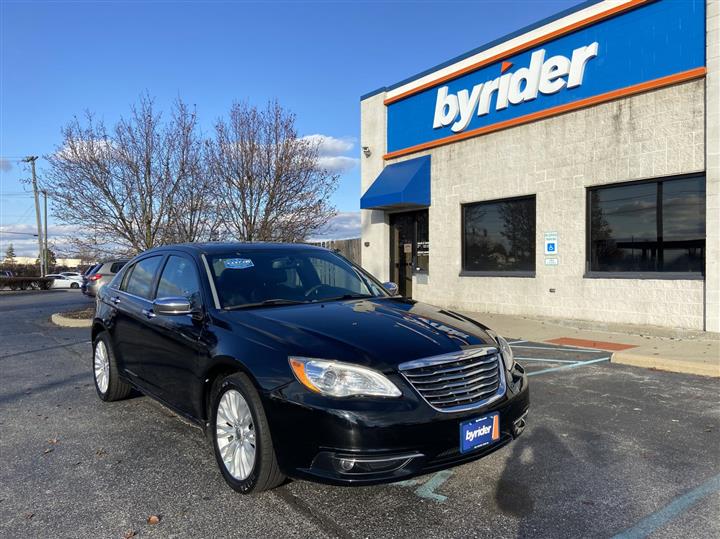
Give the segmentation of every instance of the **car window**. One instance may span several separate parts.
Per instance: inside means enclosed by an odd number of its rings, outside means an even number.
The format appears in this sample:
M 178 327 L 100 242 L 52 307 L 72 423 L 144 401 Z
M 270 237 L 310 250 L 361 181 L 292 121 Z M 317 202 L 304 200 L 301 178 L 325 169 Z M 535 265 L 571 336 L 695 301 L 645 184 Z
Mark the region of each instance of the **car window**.
M 127 281 L 123 283 L 124 289 L 127 293 L 135 295 L 143 298 L 150 299 L 152 294 L 152 286 L 155 274 L 162 259 L 162 256 L 153 256 L 137 262 L 131 270 Z
M 123 261 L 119 262 L 113 262 L 110 268 L 110 273 L 114 274 L 119 272 L 124 266 L 127 262 L 126 261 Z
M 156 295 L 157 298 L 170 297 L 184 297 L 188 299 L 193 307 L 199 307 L 201 304 L 201 299 L 199 281 L 194 263 L 188 258 L 172 255 L 168 259 L 160 278 Z
M 300 249 L 290 252 L 267 250 L 237 251 L 211 255 L 209 261 L 219 298 L 224 309 L 271 302 L 299 302 L 306 303 L 344 298 L 350 296 L 385 297 L 386 293 L 372 279 L 358 271 L 346 260 L 329 251 L 322 251 Z

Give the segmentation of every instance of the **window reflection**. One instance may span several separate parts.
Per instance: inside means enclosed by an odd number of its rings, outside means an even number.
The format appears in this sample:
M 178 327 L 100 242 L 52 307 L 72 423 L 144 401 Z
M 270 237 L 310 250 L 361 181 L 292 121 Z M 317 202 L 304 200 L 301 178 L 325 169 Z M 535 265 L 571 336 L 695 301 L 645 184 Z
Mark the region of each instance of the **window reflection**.
M 463 223 L 464 249 L 463 269 L 467 271 L 535 271 L 535 197 L 524 198 L 474 204 L 465 206 Z
M 590 271 L 623 272 L 627 271 L 666 272 L 702 272 L 704 268 L 705 230 L 705 182 L 703 177 L 688 178 L 593 189 L 589 192 L 590 202 Z

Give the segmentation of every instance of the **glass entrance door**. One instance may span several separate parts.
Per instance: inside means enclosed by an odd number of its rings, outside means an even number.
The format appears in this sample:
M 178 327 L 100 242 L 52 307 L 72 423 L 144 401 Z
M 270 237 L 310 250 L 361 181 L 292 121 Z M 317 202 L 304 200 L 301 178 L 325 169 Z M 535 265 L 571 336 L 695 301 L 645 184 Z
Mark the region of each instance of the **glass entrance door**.
M 412 297 L 412 279 L 413 273 L 427 272 L 429 256 L 428 225 L 428 210 L 399 213 L 390 215 L 390 272 L 391 280 L 397 284 L 401 295 L 407 297 Z

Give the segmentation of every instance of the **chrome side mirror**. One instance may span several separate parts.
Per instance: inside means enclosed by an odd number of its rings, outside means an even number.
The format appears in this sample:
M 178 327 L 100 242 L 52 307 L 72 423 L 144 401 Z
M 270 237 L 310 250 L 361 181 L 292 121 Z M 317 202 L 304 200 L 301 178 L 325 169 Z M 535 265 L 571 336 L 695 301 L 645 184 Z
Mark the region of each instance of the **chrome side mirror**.
M 382 285 L 391 296 L 395 296 L 398 295 L 399 289 L 398 285 L 396 283 L 392 282 L 386 282 Z
M 162 297 L 164 298 L 159 298 L 153 301 L 153 312 L 158 315 L 181 315 L 192 314 L 193 310 L 189 300 L 183 297 Z

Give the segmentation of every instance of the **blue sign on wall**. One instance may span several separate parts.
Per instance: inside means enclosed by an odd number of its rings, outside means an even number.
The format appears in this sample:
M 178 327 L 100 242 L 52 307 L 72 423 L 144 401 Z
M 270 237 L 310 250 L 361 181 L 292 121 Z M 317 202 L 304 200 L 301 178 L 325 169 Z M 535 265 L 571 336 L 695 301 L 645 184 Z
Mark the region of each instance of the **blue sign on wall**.
M 497 124 L 509 124 L 572 107 L 589 105 L 598 97 L 619 97 L 626 89 L 628 95 L 644 88 L 637 85 L 652 82 L 658 86 L 672 82 L 675 75 L 684 74 L 687 79 L 703 75 L 705 63 L 705 0 L 655 0 L 643 6 L 580 29 L 462 76 L 387 104 L 387 145 L 389 157 L 412 152 L 418 145 L 438 143 L 487 131 Z

